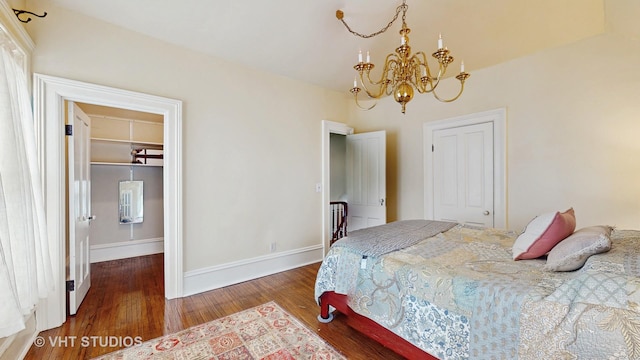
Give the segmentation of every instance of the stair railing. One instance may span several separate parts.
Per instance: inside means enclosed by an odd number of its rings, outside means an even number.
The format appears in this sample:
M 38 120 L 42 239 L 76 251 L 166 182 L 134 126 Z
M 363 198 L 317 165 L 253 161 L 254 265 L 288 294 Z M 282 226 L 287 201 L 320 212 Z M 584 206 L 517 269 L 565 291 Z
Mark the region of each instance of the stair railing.
M 341 201 L 330 201 L 331 221 L 331 227 L 332 237 L 330 241 L 330 246 L 336 241 L 346 236 L 347 236 L 347 226 L 348 206 L 347 202 Z

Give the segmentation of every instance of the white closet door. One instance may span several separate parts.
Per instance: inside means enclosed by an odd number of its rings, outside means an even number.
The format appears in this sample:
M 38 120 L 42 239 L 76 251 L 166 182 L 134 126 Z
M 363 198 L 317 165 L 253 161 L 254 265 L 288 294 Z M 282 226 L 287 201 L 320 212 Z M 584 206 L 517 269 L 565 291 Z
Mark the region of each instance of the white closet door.
M 434 210 L 434 219 L 472 224 L 487 227 L 494 227 L 493 203 L 493 123 L 483 123 L 434 131 L 433 140 Z
M 90 287 L 89 228 L 90 222 L 93 217 L 91 213 L 90 150 L 90 119 L 74 102 L 68 102 L 68 117 L 67 124 L 72 125 L 72 135 L 67 136 L 68 152 L 68 190 L 69 202 L 68 211 L 69 245 L 67 265 L 68 280 L 72 286 L 73 290 L 69 290 L 69 314 L 74 315 L 85 297 Z

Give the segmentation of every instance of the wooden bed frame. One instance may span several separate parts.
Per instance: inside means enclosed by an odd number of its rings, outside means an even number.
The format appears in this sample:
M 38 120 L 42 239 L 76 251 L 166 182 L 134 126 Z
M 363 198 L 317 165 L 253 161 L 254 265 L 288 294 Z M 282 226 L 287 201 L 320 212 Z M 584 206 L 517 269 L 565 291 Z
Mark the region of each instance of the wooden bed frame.
M 320 307 L 320 314 L 318 317 L 319 322 L 328 323 L 333 319 L 333 315 L 330 311 L 330 306 L 332 306 L 339 312 L 346 316 L 348 325 L 380 343 L 384 346 L 403 356 L 408 359 L 439 360 L 387 329 L 372 320 L 361 315 L 353 311 L 347 304 L 347 296 L 342 294 L 338 294 L 332 291 L 322 293 L 319 299 Z

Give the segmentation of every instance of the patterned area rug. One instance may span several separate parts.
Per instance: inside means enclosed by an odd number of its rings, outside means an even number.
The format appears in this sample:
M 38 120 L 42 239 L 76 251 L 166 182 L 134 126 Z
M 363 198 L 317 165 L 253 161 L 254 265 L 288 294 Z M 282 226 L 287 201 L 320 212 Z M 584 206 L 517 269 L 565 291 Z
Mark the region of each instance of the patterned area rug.
M 232 359 L 347 359 L 322 339 L 274 302 L 270 302 L 265 304 L 219 319 L 152 340 L 96 358 L 101 359 Z

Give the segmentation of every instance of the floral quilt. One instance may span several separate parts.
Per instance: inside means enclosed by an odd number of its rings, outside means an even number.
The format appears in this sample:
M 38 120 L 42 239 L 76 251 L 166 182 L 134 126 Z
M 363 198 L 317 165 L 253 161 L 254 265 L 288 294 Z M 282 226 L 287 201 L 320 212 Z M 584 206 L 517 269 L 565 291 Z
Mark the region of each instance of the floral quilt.
M 544 270 L 545 259 L 514 261 L 510 252 L 517 233 L 493 229 L 477 229 L 458 225 L 448 231 L 433 236 L 407 248 L 377 257 L 365 256 L 350 248 L 333 246 L 325 258 L 317 276 L 315 294 L 317 299 L 326 290 L 348 295 L 348 304 L 354 311 L 375 321 L 427 352 L 441 359 L 640 359 L 640 235 L 639 231 L 617 230 L 612 234 L 613 247 L 609 252 L 591 256 L 581 269 L 571 272 L 549 272 Z

